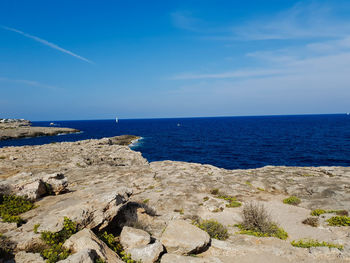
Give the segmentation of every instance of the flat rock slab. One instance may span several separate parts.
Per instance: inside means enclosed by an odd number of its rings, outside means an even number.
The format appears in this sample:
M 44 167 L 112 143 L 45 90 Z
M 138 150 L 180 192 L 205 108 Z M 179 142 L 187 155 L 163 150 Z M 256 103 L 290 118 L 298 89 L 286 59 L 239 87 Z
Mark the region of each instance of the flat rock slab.
M 186 221 L 182 220 L 171 220 L 162 235 L 161 240 L 162 244 L 166 247 L 167 252 L 177 254 L 184 255 L 193 253 L 197 253 L 201 251 L 207 247 L 210 241 L 210 236 L 206 232 L 191 224 Z
M 140 229 L 132 228 L 133 227 L 124 226 L 120 236 L 120 242 L 124 248 L 132 248 L 144 246 L 149 244 L 151 240 L 150 235 L 146 232 Z
M 156 243 L 151 244 L 141 247 L 126 249 L 126 252 L 131 255 L 132 259 L 137 261 L 141 261 L 143 263 L 152 263 L 157 261 L 160 255 L 164 250 L 163 245 L 158 241 L 154 242 Z

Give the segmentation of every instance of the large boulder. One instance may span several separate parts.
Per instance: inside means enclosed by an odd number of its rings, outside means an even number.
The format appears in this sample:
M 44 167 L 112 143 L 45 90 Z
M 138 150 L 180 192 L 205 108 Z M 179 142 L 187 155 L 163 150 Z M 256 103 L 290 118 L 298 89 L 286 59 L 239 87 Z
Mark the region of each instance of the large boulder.
M 158 241 L 154 242 L 156 243 L 146 245 L 141 247 L 137 247 L 129 249 L 126 249 L 126 252 L 131 255 L 131 258 L 136 261 L 140 261 L 143 263 L 152 263 L 157 261 L 160 255 L 164 250 L 163 245 Z
M 203 250 L 209 245 L 210 241 L 210 236 L 206 232 L 191 224 L 183 220 L 174 220 L 169 223 L 161 237 L 161 242 L 165 247 L 168 253 L 171 253 L 183 255 L 197 253 Z
M 123 263 L 123 262 L 116 253 L 115 253 L 103 242 L 89 229 L 84 229 L 73 235 L 67 240 L 65 242 L 63 246 L 77 253 L 83 250 L 88 249 L 95 250 L 100 258 L 104 260 L 109 263 Z
M 66 189 L 68 185 L 67 178 L 61 173 L 52 173 L 54 174 L 49 174 L 45 175 L 42 177 L 42 181 L 47 184 L 52 192 L 56 195 L 60 194 L 66 191 L 68 189 Z
M 59 262 L 61 263 L 95 263 L 95 261 L 98 257 L 98 256 L 95 250 L 89 249 L 84 249 L 70 256 L 66 259 L 62 261 Z
M 124 226 L 122 231 L 120 235 L 120 242 L 124 248 L 132 248 L 144 246 L 150 243 L 151 239 L 149 234 L 143 230 L 130 227 Z
M 33 180 L 17 184 L 14 188 L 16 195 L 26 197 L 29 199 L 34 201 L 45 195 L 47 192 L 47 188 L 44 182 L 40 179 L 35 179 Z
M 41 257 L 39 253 L 27 253 L 23 251 L 19 251 L 15 256 L 15 262 L 18 263 L 45 263 L 45 260 Z

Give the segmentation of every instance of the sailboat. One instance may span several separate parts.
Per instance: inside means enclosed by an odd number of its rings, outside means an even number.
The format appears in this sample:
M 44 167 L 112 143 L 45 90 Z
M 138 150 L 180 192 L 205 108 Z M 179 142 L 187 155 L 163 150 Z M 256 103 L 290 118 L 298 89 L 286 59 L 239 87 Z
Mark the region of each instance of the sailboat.
M 115 121 L 116 119 L 116 123 L 118 123 L 118 118 L 116 117 Z

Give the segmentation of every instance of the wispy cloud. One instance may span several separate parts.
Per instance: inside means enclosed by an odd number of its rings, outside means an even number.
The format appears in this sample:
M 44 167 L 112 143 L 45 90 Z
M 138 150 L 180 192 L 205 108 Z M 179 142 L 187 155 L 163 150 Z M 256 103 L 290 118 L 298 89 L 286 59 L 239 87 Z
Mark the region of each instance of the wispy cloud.
M 59 51 L 67 54 L 83 61 L 93 64 L 93 62 L 88 59 L 78 55 L 55 44 L 48 41 L 40 38 L 36 36 L 26 33 L 17 29 L 4 26 L 1 26 L 1 28 L 3 28 L 5 30 L 11 31 L 19 34 L 38 42 L 51 48 L 55 49 Z
M 203 21 L 199 19 L 194 17 L 191 12 L 187 11 L 179 11 L 171 13 L 171 19 L 174 26 L 178 28 L 190 31 L 194 31 L 195 32 L 201 31 L 202 26 L 200 25 L 204 22 Z
M 262 40 L 285 39 L 321 38 L 342 37 L 346 35 L 350 32 L 350 25 L 349 21 L 345 21 L 337 17 L 336 12 L 330 5 L 313 2 L 299 2 L 289 9 L 282 11 L 272 16 L 259 18 L 248 21 L 239 26 L 233 26 L 232 31 L 233 35 L 243 40 Z
M 0 77 L 0 82 L 4 82 L 13 83 L 21 84 L 32 87 L 47 89 L 51 90 L 55 90 L 60 89 L 54 86 L 43 84 L 39 82 L 30 80 L 16 79 L 11 79 L 4 77 Z
M 240 70 L 228 72 L 218 73 L 203 74 L 187 73 L 177 75 L 171 78 L 171 79 L 176 80 L 183 80 L 208 79 L 229 79 L 236 78 L 259 77 L 277 75 L 285 72 L 283 70 L 273 69 L 266 70 L 262 69 L 254 70 L 255 69 L 251 70 Z

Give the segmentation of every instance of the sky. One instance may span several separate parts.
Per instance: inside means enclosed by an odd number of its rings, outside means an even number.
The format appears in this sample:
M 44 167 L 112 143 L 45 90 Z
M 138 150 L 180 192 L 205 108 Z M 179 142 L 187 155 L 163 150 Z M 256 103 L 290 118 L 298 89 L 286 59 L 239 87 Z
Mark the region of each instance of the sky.
M 230 0 L 142 1 L 40 0 L 0 0 L 0 118 L 23 118 L 33 120 L 65 120 L 131 118 L 156 118 L 179 117 L 312 114 L 344 113 L 350 111 L 350 0 L 293 1 L 289 0 Z

